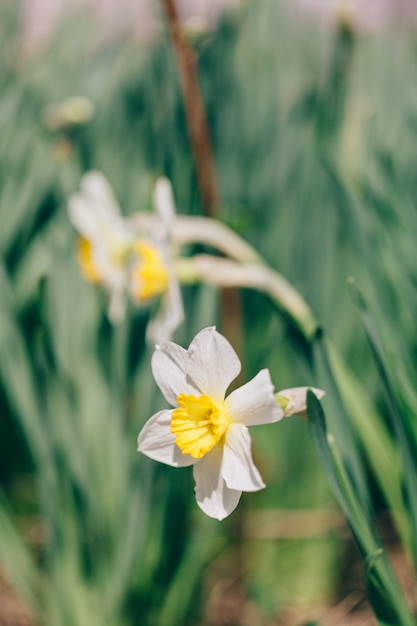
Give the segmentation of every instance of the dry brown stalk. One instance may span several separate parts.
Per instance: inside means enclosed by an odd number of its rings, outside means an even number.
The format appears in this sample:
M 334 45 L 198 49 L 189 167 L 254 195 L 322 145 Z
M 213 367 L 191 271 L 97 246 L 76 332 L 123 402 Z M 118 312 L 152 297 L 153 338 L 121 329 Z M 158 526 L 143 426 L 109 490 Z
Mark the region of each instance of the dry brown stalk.
M 174 0 L 162 0 L 168 28 L 177 62 L 186 115 L 189 136 L 195 164 L 198 183 L 204 211 L 207 216 L 214 217 L 218 215 L 220 204 L 220 197 L 216 174 L 212 147 L 205 109 L 197 74 L 197 57 L 182 28 Z

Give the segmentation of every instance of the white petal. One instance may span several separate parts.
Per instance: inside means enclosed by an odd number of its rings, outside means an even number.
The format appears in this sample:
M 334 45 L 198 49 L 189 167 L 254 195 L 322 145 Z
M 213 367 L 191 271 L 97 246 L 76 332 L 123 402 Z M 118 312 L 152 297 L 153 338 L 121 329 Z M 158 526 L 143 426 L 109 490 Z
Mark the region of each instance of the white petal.
M 80 185 L 81 191 L 88 201 L 96 206 L 100 212 L 101 215 L 107 215 L 110 219 L 116 217 L 120 217 L 120 210 L 112 189 L 107 179 L 101 172 L 94 170 L 88 172 L 81 178 Z
M 170 431 L 172 411 L 165 410 L 157 413 L 149 419 L 141 431 L 138 438 L 138 450 L 149 457 L 157 461 L 176 467 L 180 467 L 192 465 L 198 461 L 189 455 L 183 455 L 181 451 L 175 443 L 175 437 Z
M 107 311 L 108 317 L 113 324 L 117 324 L 123 321 L 125 315 L 126 307 L 126 300 L 124 290 L 124 283 L 120 287 L 122 288 L 117 287 L 110 290 L 110 300 Z
M 193 469 L 194 478 L 196 483 L 195 492 L 197 503 L 201 510 L 209 516 L 219 520 L 221 520 L 228 516 L 236 507 L 239 501 L 241 495 L 241 491 L 228 488 L 221 474 L 222 458 L 223 454 L 221 445 L 217 445 L 196 464 Z
M 113 262 L 113 261 L 109 255 L 105 253 L 101 254 L 96 254 L 96 248 L 93 251 L 93 257 L 94 263 L 99 270 L 100 274 L 100 282 L 103 282 L 108 290 L 112 292 L 115 291 L 126 291 L 127 287 L 128 277 L 125 267 Z M 97 252 L 101 251 L 100 247 Z
M 133 239 L 133 234 L 128 224 L 121 215 L 120 211 L 109 184 L 103 175 L 99 172 L 92 171 L 83 176 L 80 183 L 81 193 L 74 194 L 69 198 L 68 209 L 70 218 L 73 224 L 81 234 L 91 242 L 98 245 L 127 245 Z
M 106 250 L 105 251 L 101 246 L 92 249 L 94 265 L 99 269 L 100 277 L 100 283 L 103 284 L 109 295 L 108 317 L 112 323 L 116 324 L 122 321 L 124 317 L 126 308 L 126 290 L 127 276 L 124 268 L 118 265 L 113 263 Z
M 170 339 L 173 333 L 184 319 L 184 312 L 181 293 L 178 282 L 174 279 L 169 282 L 168 292 L 162 296 L 159 309 L 153 320 L 149 322 L 146 335 L 147 339 L 150 343 L 159 343 Z
M 226 484 L 229 488 L 247 492 L 256 491 L 266 487 L 253 461 L 251 451 L 251 439 L 247 428 L 240 424 L 232 424 L 229 428 L 226 434 L 226 440 L 223 451 L 223 459 L 221 472 Z
M 284 415 L 285 417 L 297 414 L 304 414 L 307 408 L 306 399 L 307 390 L 310 389 L 315 394 L 318 399 L 320 399 L 325 395 L 324 391 L 316 388 L 304 386 L 305 387 L 299 387 L 281 390 L 275 395 L 282 396 L 288 401 L 288 403 L 284 410 Z
M 231 421 L 247 425 L 255 425 L 276 422 L 284 416 L 284 412 L 278 405 L 274 395 L 274 389 L 270 377 L 269 371 L 265 369 L 259 372 L 253 379 L 241 387 L 232 392 L 226 399 L 226 408 Z
M 186 367 L 188 358 L 187 351 L 180 346 L 172 342 L 164 342 L 159 345 L 157 345 L 153 354 L 151 363 L 153 375 L 155 380 L 168 403 L 173 406 L 177 406 L 177 396 L 182 393 L 194 395 L 200 395 L 198 390 L 186 376 Z
M 175 219 L 175 203 L 171 184 L 168 178 L 164 177 L 160 177 L 156 182 L 154 192 L 154 203 L 157 212 L 161 218 L 165 226 L 169 230 L 171 230 Z
M 91 206 L 82 194 L 76 193 L 69 198 L 68 207 L 68 211 L 70 219 L 73 225 L 83 237 L 91 241 L 97 241 L 100 237 L 100 229 L 93 209 L 91 211 Z
M 227 389 L 230 384 L 240 372 L 241 366 L 238 356 L 226 338 L 216 331 L 215 327 L 208 327 L 199 332 L 190 345 L 188 352 L 189 357 L 187 368 L 187 373 L 189 377 L 202 392 L 215 400 L 223 400 Z
M 137 212 L 129 215 L 126 220 L 132 230 L 147 238 L 151 238 L 154 233 L 161 229 L 164 230 L 161 218 L 154 213 Z M 162 237 L 158 237 L 160 240 Z M 166 239 L 165 235 L 164 239 Z

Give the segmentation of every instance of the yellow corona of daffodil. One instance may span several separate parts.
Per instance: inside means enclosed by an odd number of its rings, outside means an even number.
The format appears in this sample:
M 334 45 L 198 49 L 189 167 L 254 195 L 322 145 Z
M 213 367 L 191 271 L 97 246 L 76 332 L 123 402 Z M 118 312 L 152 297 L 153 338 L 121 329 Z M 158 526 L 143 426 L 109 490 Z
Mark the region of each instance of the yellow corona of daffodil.
M 133 298 L 139 301 L 151 299 L 164 293 L 168 290 L 169 282 L 169 277 L 167 269 L 163 261 L 160 251 L 155 247 L 144 241 L 136 241 L 133 246 L 133 251 L 136 257 L 131 270 L 131 290 Z

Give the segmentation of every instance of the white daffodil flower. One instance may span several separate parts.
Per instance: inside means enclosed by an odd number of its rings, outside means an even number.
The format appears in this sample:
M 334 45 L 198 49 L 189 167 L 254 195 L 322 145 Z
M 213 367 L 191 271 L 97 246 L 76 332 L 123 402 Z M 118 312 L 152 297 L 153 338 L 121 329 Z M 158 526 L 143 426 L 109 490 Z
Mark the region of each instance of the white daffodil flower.
M 303 417 L 306 415 L 307 408 L 306 397 L 309 389 L 314 393 L 319 400 L 325 395 L 324 391 L 316 388 L 303 386 L 304 387 L 296 387 L 279 391 L 276 395 L 276 400 L 283 410 L 284 412 L 284 417 L 288 417 L 294 415 L 299 415 Z
M 241 366 L 238 356 L 228 341 L 211 326 L 198 333 L 187 350 L 172 342 L 165 342 L 157 346 L 152 358 L 152 369 L 154 377 L 168 403 L 176 408 L 158 412 L 146 423 L 138 437 L 138 450 L 153 459 L 175 467 L 193 466 L 196 499 L 199 507 L 208 515 L 219 520 L 223 519 L 235 509 L 243 491 L 256 491 L 266 487 L 252 459 L 250 437 L 247 426 L 277 422 L 285 415 L 276 401 L 268 369 L 262 370 L 250 381 L 225 397 L 227 388 L 240 372 Z
M 169 338 L 183 318 L 183 310 L 180 289 L 171 265 L 170 253 L 168 249 L 169 235 L 175 216 L 172 206 L 170 214 L 160 190 L 167 187 L 166 179 L 157 180 L 155 196 L 157 214 L 144 214 L 143 228 L 139 227 L 134 220 L 123 217 L 108 181 L 100 172 L 90 171 L 81 178 L 80 192 L 70 196 L 68 208 L 71 221 L 81 235 L 78 251 L 78 258 L 84 278 L 89 281 L 101 284 L 109 294 L 110 301 L 108 311 L 109 319 L 114 323 L 120 322 L 124 316 L 126 305 L 126 296 L 128 292 L 135 304 L 144 305 L 158 296 L 161 300 L 160 307 L 154 319 L 149 323 L 147 333 L 148 339 L 153 342 L 162 341 Z

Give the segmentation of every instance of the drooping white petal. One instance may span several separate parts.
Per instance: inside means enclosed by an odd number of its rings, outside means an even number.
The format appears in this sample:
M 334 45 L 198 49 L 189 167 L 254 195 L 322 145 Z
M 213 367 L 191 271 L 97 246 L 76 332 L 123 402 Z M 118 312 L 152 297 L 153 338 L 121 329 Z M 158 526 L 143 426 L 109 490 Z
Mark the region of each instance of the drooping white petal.
M 69 199 L 68 208 L 70 219 L 81 235 L 96 245 L 119 246 L 127 245 L 132 239 L 133 235 L 131 230 L 121 215 L 118 205 L 108 181 L 100 172 L 92 171 L 83 176 L 80 183 L 81 192 L 73 194 Z
M 255 425 L 276 422 L 284 416 L 284 412 L 278 405 L 274 396 L 274 390 L 268 369 L 263 369 L 254 378 L 244 385 L 232 392 L 226 399 L 226 407 L 228 415 L 233 422 L 249 425 Z
M 226 440 L 224 446 L 221 473 L 228 487 L 232 489 L 249 492 L 256 491 L 266 487 L 253 461 L 251 451 L 251 439 L 247 427 L 240 424 L 231 424 L 226 434 Z
M 94 211 L 91 211 L 91 206 L 82 194 L 76 193 L 69 198 L 68 205 L 68 211 L 70 219 L 73 225 L 82 236 L 90 241 L 98 240 L 100 235 L 100 229 L 95 216 Z
M 188 356 L 186 350 L 180 346 L 172 342 L 166 341 L 156 346 L 151 362 L 153 375 L 156 382 L 168 403 L 173 406 L 177 406 L 176 397 L 182 393 L 194 395 L 200 395 L 198 390 L 187 377 L 186 371 Z
M 148 342 L 157 344 L 170 339 L 173 333 L 178 327 L 184 319 L 184 312 L 182 298 L 180 288 L 177 280 L 170 280 L 167 293 L 162 296 L 158 311 L 154 318 L 148 324 L 146 335 Z
M 195 492 L 197 503 L 201 510 L 209 516 L 219 520 L 221 520 L 228 516 L 236 507 L 239 501 L 241 494 L 241 490 L 230 489 L 226 484 L 221 474 L 222 458 L 223 457 L 222 446 L 216 446 L 194 465 L 193 472 L 194 478 L 196 483 Z
M 175 437 L 170 431 L 172 411 L 164 410 L 157 413 L 148 420 L 140 432 L 138 439 L 138 450 L 154 460 L 176 467 L 183 467 L 195 464 L 198 461 L 189 455 L 183 455 L 181 451 L 175 443 Z
M 100 172 L 95 170 L 91 170 L 82 176 L 80 183 L 80 187 L 82 192 L 88 201 L 96 206 L 101 217 L 107 216 L 110 219 L 120 216 L 120 210 L 112 189 L 106 177 Z
M 154 192 L 154 204 L 157 212 L 161 218 L 168 232 L 172 229 L 175 219 L 175 203 L 171 183 L 167 177 L 160 177 L 156 182 Z
M 240 372 L 241 366 L 240 361 L 235 351 L 225 337 L 218 333 L 214 327 L 208 327 L 199 332 L 190 345 L 188 351 L 187 374 L 200 390 L 202 394 L 205 394 L 215 400 L 223 400 L 227 389 L 230 384 Z
M 307 390 L 310 389 L 315 394 L 318 399 L 320 399 L 325 395 L 324 391 L 316 388 L 304 386 L 305 387 L 299 387 L 281 390 L 275 395 L 284 397 L 288 402 L 284 409 L 284 415 L 285 417 L 297 414 L 304 414 L 307 409 L 306 398 Z

